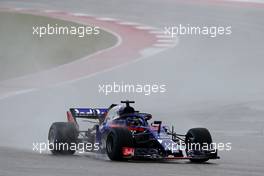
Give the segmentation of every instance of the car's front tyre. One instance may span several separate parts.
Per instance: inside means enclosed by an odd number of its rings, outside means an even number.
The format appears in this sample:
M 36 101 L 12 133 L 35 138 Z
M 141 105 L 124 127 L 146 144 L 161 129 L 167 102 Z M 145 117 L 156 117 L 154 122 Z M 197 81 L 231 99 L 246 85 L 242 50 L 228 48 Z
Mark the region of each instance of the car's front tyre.
M 113 128 L 109 133 L 106 140 L 106 152 L 108 156 L 111 160 L 118 161 L 122 160 L 124 159 L 122 151 L 123 147 L 133 148 L 133 140 L 131 132 L 128 129 L 124 128 Z
M 193 146 L 197 147 L 199 146 L 201 148 L 197 149 L 190 149 L 196 151 L 201 149 L 203 146 L 207 145 L 208 148 L 210 148 L 210 146 L 212 143 L 212 138 L 210 132 L 205 128 L 192 128 L 187 132 L 185 140 L 186 148 L 186 153 L 189 153 L 189 148 L 193 147 Z M 194 158 L 196 157 L 192 158 L 191 157 L 190 161 L 196 163 L 201 163 L 205 162 L 209 160 L 209 158 Z

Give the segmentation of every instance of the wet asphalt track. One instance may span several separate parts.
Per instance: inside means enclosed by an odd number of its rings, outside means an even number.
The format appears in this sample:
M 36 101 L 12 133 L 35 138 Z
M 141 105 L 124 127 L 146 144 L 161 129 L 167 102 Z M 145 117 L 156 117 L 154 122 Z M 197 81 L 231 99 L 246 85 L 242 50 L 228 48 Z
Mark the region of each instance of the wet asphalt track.
M 199 126 L 208 127 L 212 133 L 215 142 L 232 142 L 232 150 L 228 152 L 220 152 L 221 160 L 214 161 L 204 164 L 191 164 L 187 161 L 165 162 L 130 162 L 126 163 L 112 162 L 102 156 L 83 155 L 70 157 L 55 157 L 48 154 L 38 154 L 25 150 L 0 147 L 0 175 L 105 175 L 196 175 L 232 175 L 259 176 L 263 175 L 264 156 L 264 101 L 263 62 L 264 51 L 263 42 L 264 20 L 264 8 L 245 6 L 212 5 L 202 4 L 198 5 L 184 4 L 173 0 L 117 1 L 72 1 L 68 2 L 60 1 L 53 2 L 49 0 L 36 3 L 30 1 L 16 2 L 10 0 L 9 4 L 24 7 L 51 8 L 96 14 L 100 16 L 119 18 L 159 27 L 181 23 L 189 23 L 195 25 L 209 24 L 231 25 L 233 32 L 232 36 L 213 39 L 200 36 L 194 37 L 181 37 L 177 47 L 151 57 L 109 72 L 68 84 L 47 88 L 34 92 L 4 99 L 0 101 L 1 121 L 1 145 L 7 145 L 13 148 L 25 148 L 30 149 L 32 141 L 42 141 L 46 139 L 48 128 L 52 121 L 59 121 L 64 120 L 65 109 L 71 106 L 106 106 L 121 99 L 131 98 L 137 101 L 137 108 L 153 113 L 154 117 L 174 125 L 177 130 L 184 133 L 189 128 Z M 131 83 L 150 83 L 157 82 L 167 84 L 167 93 L 149 96 L 126 94 L 112 94 L 108 96 L 98 93 L 98 84 L 107 83 L 112 81 L 123 81 Z M 15 109 L 15 114 L 10 112 Z

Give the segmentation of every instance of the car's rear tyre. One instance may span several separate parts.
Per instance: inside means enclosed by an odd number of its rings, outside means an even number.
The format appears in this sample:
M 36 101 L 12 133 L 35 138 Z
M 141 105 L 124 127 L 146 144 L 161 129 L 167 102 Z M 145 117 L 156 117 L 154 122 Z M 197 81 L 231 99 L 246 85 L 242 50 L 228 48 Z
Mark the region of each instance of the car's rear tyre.
M 205 145 L 210 146 L 212 142 L 212 138 L 210 132 L 205 128 L 193 128 L 189 130 L 186 135 L 185 142 L 187 146 L 186 152 L 187 150 L 188 152 L 188 147 L 189 147 L 193 144 L 197 144 L 201 147 Z M 193 158 L 189 160 L 192 162 L 198 163 L 202 163 L 205 162 L 209 160 L 208 158 L 200 159 Z
M 49 147 L 52 154 L 56 154 L 71 155 L 75 153 L 77 144 L 78 135 L 78 131 L 76 127 L 73 123 L 67 122 L 56 122 L 52 124 L 49 131 L 48 138 L 50 144 Z
M 133 138 L 131 133 L 128 129 L 124 128 L 113 128 L 108 135 L 106 141 L 106 152 L 108 156 L 111 160 L 118 161 L 124 160 L 122 153 L 122 148 L 125 147 L 133 147 Z

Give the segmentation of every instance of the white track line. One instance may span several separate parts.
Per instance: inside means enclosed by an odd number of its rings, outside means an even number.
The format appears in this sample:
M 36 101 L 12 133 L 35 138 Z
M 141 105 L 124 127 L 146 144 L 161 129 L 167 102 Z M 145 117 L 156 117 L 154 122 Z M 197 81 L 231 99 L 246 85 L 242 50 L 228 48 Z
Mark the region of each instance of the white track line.
M 158 29 L 150 26 L 149 26 L 137 26 L 134 28 L 141 30 L 155 30 Z
M 231 2 L 236 2 L 249 3 L 255 3 L 264 4 L 264 0 L 226 0 L 224 1 Z
M 22 11 L 27 9 L 24 8 L 13 8 L 13 10 L 18 11 Z
M 36 88 L 32 88 L 30 89 L 24 89 L 22 90 L 12 91 L 9 93 L 4 95 L 0 95 L 0 100 L 14 96 L 27 93 L 32 92 L 38 90 Z
M 96 18 L 97 20 L 106 21 L 118 21 L 118 20 L 114 18 L 103 17 L 100 17 Z
M 168 39 L 161 39 L 157 40 L 157 42 L 162 43 L 176 43 L 177 41 L 178 40 Z
M 79 17 L 86 16 L 84 17 L 92 16 L 84 13 L 69 13 L 70 15 Z
M 123 21 L 124 22 L 120 22 L 117 24 L 126 25 L 137 26 L 141 26 L 141 24 L 133 22 L 129 22 Z
M 47 9 L 49 10 L 42 10 L 42 12 L 49 13 L 57 13 L 62 11 L 55 10 L 51 10 Z
M 156 35 L 157 38 L 163 38 L 166 39 L 164 38 L 169 39 L 174 39 L 169 35 Z
M 149 31 L 149 33 L 158 35 L 162 35 L 166 34 L 162 31 L 154 30 L 153 31 Z

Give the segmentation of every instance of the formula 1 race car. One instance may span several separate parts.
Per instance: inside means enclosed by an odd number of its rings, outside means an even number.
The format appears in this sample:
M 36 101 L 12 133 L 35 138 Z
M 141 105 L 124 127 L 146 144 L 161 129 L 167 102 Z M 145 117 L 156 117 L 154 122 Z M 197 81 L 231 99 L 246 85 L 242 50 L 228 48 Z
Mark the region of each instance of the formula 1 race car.
M 76 145 L 81 143 L 88 144 L 97 152 L 106 153 L 111 160 L 147 159 L 188 159 L 193 162 L 204 162 L 210 159 L 218 159 L 217 150 L 212 145 L 212 139 L 209 131 L 205 128 L 193 128 L 188 131 L 186 135 L 178 134 L 174 131 L 173 126 L 171 129 L 167 126 L 162 125 L 162 121 L 155 121 L 149 124 L 149 120 L 153 117 L 151 114 L 135 111 L 133 107 L 129 105 L 135 101 L 121 101 L 121 105 L 113 104 L 108 108 L 100 108 L 96 109 L 88 108 L 71 108 L 67 113 L 67 118 L 68 122 L 56 122 L 51 125 L 48 137 L 51 152 L 54 154 L 72 154 L 81 149 Z M 82 119 L 91 123 L 96 123 L 91 128 L 82 131 L 79 126 L 78 119 Z M 59 144 L 67 145 L 67 147 L 53 147 Z M 91 149 L 86 146 L 85 151 L 91 151 Z

